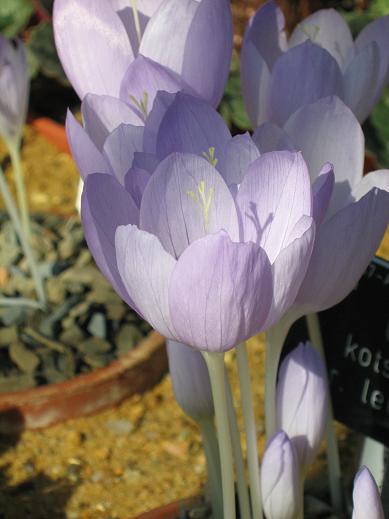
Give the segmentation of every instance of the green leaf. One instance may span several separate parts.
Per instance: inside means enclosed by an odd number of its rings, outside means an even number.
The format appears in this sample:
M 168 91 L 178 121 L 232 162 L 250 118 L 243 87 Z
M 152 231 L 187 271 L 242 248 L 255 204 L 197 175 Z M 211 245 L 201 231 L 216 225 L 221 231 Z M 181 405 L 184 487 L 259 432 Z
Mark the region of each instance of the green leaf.
M 12 38 L 16 36 L 25 29 L 33 13 L 33 8 L 31 0 L 0 0 L 0 33 L 9 38 Z
M 51 24 L 47 22 L 42 22 L 31 30 L 30 38 L 27 45 L 29 53 L 31 54 L 31 63 L 39 63 L 39 70 L 45 75 L 57 79 L 63 83 L 68 84 L 63 70 L 58 58 L 55 46 L 54 39 L 53 29 Z
M 387 168 L 389 167 L 389 98 L 389 86 L 380 101 L 376 106 L 364 126 L 364 130 L 366 139 L 366 146 L 368 150 L 375 154 L 381 166 Z

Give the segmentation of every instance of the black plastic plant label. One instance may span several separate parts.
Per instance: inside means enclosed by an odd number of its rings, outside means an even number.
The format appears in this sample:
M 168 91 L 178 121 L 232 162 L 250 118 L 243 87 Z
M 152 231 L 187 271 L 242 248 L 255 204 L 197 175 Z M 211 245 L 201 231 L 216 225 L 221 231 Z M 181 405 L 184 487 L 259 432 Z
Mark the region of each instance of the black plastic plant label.
M 373 438 L 389 446 L 389 263 L 379 258 L 375 258 L 370 265 L 354 290 L 344 301 L 319 315 L 327 363 L 335 418 L 355 430 Z M 286 347 L 287 351 L 296 346 L 298 342 L 307 338 L 307 332 L 304 320 L 299 320 L 292 329 L 287 340 Z

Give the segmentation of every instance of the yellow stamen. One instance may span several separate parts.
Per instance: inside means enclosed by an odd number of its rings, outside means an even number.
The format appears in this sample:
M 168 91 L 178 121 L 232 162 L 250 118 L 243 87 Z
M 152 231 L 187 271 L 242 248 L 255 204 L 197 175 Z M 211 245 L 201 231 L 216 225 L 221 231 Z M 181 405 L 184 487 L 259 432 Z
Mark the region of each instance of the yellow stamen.
M 213 167 L 216 167 L 218 160 L 215 156 L 215 147 L 210 147 L 207 152 L 204 152 L 203 151 L 202 156 L 208 160 Z
M 204 223 L 204 229 L 206 233 L 208 231 L 209 221 L 209 213 L 212 202 L 215 189 L 212 186 L 207 192 L 206 190 L 205 181 L 201 181 L 197 187 L 198 195 L 192 190 L 187 191 L 187 196 L 191 198 L 201 209 Z

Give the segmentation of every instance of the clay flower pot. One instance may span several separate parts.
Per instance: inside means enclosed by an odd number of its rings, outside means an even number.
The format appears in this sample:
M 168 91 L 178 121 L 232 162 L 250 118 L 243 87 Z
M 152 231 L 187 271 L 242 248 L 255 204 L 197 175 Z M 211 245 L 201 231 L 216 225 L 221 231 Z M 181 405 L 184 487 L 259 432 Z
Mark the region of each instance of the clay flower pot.
M 34 429 L 43 428 L 67 419 L 90 415 L 117 404 L 126 398 L 136 393 L 142 392 L 156 384 L 167 370 L 167 360 L 163 337 L 153 331 L 131 351 L 127 355 L 105 367 L 83 375 L 79 375 L 72 379 L 64 382 L 0 395 L 0 433 L 5 434 L 15 433 L 24 429 Z

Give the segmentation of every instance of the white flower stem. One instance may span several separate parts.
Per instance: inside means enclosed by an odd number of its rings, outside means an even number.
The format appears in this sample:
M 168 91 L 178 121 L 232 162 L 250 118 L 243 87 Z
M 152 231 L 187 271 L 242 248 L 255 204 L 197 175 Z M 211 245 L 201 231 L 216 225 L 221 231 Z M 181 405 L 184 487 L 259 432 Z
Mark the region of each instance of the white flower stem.
M 247 443 L 247 456 L 249 472 L 251 505 L 254 519 L 263 519 L 260 481 L 259 462 L 257 445 L 255 421 L 251 385 L 247 349 L 245 343 L 241 343 L 236 347 L 237 355 L 237 360 L 239 379 L 241 397 L 243 412 L 245 430 Z
M 139 16 L 139 12 L 137 6 L 137 0 L 131 0 L 131 4 L 133 13 L 135 28 L 139 44 L 140 46 L 142 36 Z
M 203 442 L 207 463 L 209 488 L 213 515 L 214 519 L 223 519 L 223 500 L 221 484 L 221 472 L 220 465 L 219 448 L 213 419 L 207 419 L 199 420 L 199 425 L 202 435 Z
M 265 369 L 265 419 L 266 437 L 269 439 L 276 431 L 277 426 L 276 413 L 276 390 L 278 367 L 283 345 L 293 320 L 287 314 L 276 323 L 266 334 L 266 346 Z
M 29 214 L 27 197 L 24 179 L 20 156 L 20 142 L 18 141 L 14 143 L 8 143 L 8 146 L 15 180 L 17 197 L 21 221 L 26 237 L 30 242 L 31 238 L 31 228 Z
M 343 511 L 342 477 L 341 472 L 338 444 L 334 427 L 334 419 L 331 399 L 329 399 L 328 412 L 328 417 L 326 425 L 327 459 L 329 478 L 331 500 L 333 511 L 337 514 L 341 515 Z M 317 350 L 325 363 L 324 346 L 318 316 L 315 312 L 314 314 L 306 315 L 306 319 L 310 340 Z
M 245 468 L 240 438 L 240 434 L 237 422 L 230 385 L 226 372 L 226 390 L 230 428 L 232 443 L 233 455 L 236 469 L 237 487 L 238 499 L 239 503 L 240 519 L 251 519 L 251 514 L 248 487 L 245 475 Z
M 233 458 L 230 433 L 228 418 L 228 410 L 225 385 L 224 353 L 219 353 L 203 352 L 203 356 L 207 364 L 210 377 L 215 409 L 216 422 L 219 445 L 223 495 L 223 519 L 236 519 L 235 506 L 234 475 L 233 466 Z
M 10 217 L 12 223 L 18 236 L 26 257 L 29 263 L 32 276 L 39 301 L 43 304 L 45 304 L 46 300 L 43 282 L 38 270 L 30 243 L 26 236 L 20 221 L 17 209 L 7 185 L 4 174 L 0 167 L 0 191 L 4 199 L 5 205 Z

